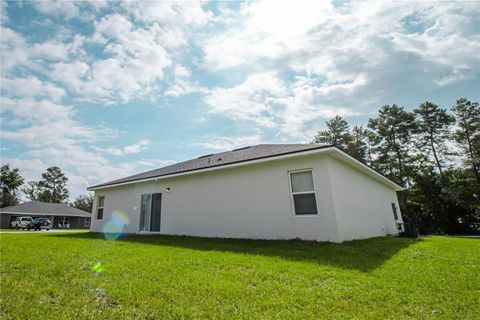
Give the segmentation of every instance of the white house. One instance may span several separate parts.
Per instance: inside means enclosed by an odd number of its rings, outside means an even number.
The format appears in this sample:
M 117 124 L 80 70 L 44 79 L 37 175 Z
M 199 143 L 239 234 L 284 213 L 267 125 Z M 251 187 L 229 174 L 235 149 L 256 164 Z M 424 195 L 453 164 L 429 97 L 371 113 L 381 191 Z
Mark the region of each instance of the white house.
M 264 239 L 299 239 L 337 242 L 378 236 L 397 235 L 403 224 L 395 191 L 402 190 L 400 186 L 335 147 L 315 144 L 263 144 L 200 157 L 151 171 L 90 187 L 95 193 L 91 232 L 110 232 L 115 229 L 125 233 L 152 233 L 214 237 Z

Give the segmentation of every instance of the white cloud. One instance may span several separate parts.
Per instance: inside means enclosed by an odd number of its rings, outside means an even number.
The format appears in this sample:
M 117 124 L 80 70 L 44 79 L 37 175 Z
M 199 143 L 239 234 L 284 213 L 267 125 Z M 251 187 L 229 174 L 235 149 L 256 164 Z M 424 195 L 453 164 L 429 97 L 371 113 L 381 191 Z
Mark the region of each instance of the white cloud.
M 1 64 L 1 68 L 4 73 L 9 70 L 17 66 L 28 66 L 30 65 L 28 48 L 25 39 L 20 34 L 7 27 L 2 27 L 2 31 L 0 42 L 1 44 L 0 51 L 2 63 Z
M 299 137 L 304 140 L 313 136 L 318 129 L 318 119 L 333 118 L 336 114 L 344 117 L 361 114 L 361 111 L 357 111 L 362 104 L 362 102 L 354 106 L 338 106 L 335 102 L 324 101 L 325 98 L 332 98 L 333 101 L 338 95 L 342 95 L 346 91 L 352 91 L 356 90 L 363 85 L 364 81 L 363 75 L 351 82 L 337 84 L 325 83 L 319 83 L 314 79 L 307 77 L 297 77 L 291 86 L 291 90 L 288 95 L 276 99 L 275 103 L 285 106 L 278 115 L 281 120 L 280 128 L 281 132 L 294 137 Z
M 74 112 L 72 106 L 65 106 L 58 104 L 46 99 L 44 100 L 38 100 L 27 96 L 26 98 L 14 99 L 7 97 L 1 97 L 2 113 L 9 111 L 15 115 L 31 122 L 32 123 L 43 125 L 50 122 L 66 122 L 71 121 L 71 116 Z M 68 126 L 70 123 L 66 123 Z
M 54 0 L 49 1 L 36 1 L 32 3 L 38 11 L 42 13 L 55 15 L 60 16 L 64 16 L 68 18 L 71 18 L 79 16 L 80 12 L 78 7 L 79 3 L 78 2 L 70 1 Z
M 2 62 L 1 67 L 3 75 L 12 72 L 21 70 L 22 75 L 28 71 L 40 72 L 48 77 L 50 72 L 49 64 L 52 62 L 66 61 L 83 52 L 80 48 L 83 45 L 84 37 L 76 35 L 70 43 L 65 43 L 55 39 L 49 39 L 45 41 L 37 43 L 29 43 L 25 37 L 17 32 L 7 27 L 2 27 L 2 37 L 0 38 L 1 46 L 1 54 Z
M 209 89 L 202 87 L 192 80 L 191 74 L 191 70 L 181 65 L 176 65 L 173 73 L 174 79 L 174 83 L 167 88 L 164 93 L 165 96 L 178 97 L 186 95 L 193 93 L 206 93 Z
M 266 72 L 249 75 L 243 83 L 230 88 L 215 88 L 205 97 L 205 101 L 212 111 L 236 120 L 251 120 L 256 122 L 265 126 L 274 126 L 275 118 L 275 98 L 279 98 L 287 93 L 283 83 L 274 72 Z
M 314 132 L 315 124 L 324 123 L 318 120 L 339 114 L 345 116 L 367 115 L 382 104 L 390 103 L 404 97 L 403 91 L 419 95 L 423 92 L 418 89 L 428 85 L 449 86 L 478 76 L 480 63 L 480 36 L 478 32 L 479 6 L 473 3 L 437 2 L 364 2 L 332 3 L 319 1 L 298 3 L 293 1 L 258 1 L 243 4 L 236 19 L 227 10 L 225 19 L 216 16 L 215 21 L 228 24 L 222 31 L 207 38 L 203 43 L 203 53 L 202 68 L 211 71 L 231 72 L 250 70 L 242 84 L 224 88 L 214 88 L 205 99 L 206 104 L 214 111 L 235 120 L 252 121 L 267 128 L 275 127 L 291 137 L 303 137 Z M 260 73 L 273 75 L 283 88 L 280 94 L 263 85 L 249 86 L 251 76 Z
M 52 65 L 52 70 L 50 74 L 51 78 L 57 81 L 65 83 L 67 87 L 74 91 L 81 92 L 83 89 L 85 78 L 89 69 L 89 65 L 83 62 L 79 61 L 73 61 L 75 62 L 67 63 L 60 62 Z
M 103 153 L 104 153 L 115 156 L 121 156 L 125 154 L 121 148 L 111 147 L 102 147 L 92 146 L 92 148 L 96 151 Z
M 94 30 L 92 37 L 73 33 L 64 27 L 53 37 L 42 42 L 32 43 L 20 34 L 9 28 L 2 28 L 2 71 L 36 71 L 53 80 L 66 86 L 70 94 L 80 101 L 110 104 L 125 103 L 135 98 L 154 98 L 163 87 L 161 83 L 164 79 L 166 70 L 172 65 L 172 59 L 181 53 L 180 48 L 187 46 L 189 34 L 196 28 L 203 26 L 210 21 L 212 13 L 202 8 L 202 1 L 186 2 L 123 2 L 119 4 L 119 9 L 92 22 Z M 41 13 L 58 16 L 68 19 L 78 17 L 82 19 L 105 7 L 105 3 L 92 3 L 88 5 L 84 3 L 63 1 L 33 2 L 34 7 Z M 176 97 L 194 92 L 201 92 L 202 88 L 189 79 L 180 75 L 178 80 L 172 80 L 166 96 Z M 100 47 L 102 59 L 88 50 L 92 46 Z
M 447 65 L 451 67 L 472 68 L 479 62 L 478 5 L 469 3 L 410 2 L 406 3 L 386 2 L 352 2 L 338 8 L 327 2 L 305 2 L 300 5 L 292 0 L 280 3 L 274 1 L 260 1 L 244 5 L 236 23 L 225 31 L 206 40 L 204 47 L 204 67 L 219 70 L 252 63 L 263 58 L 290 62 L 286 66 L 295 66 L 301 70 L 318 71 L 322 76 L 329 72 L 341 73 L 337 61 L 350 60 L 350 66 L 363 60 L 363 68 L 384 63 L 390 53 L 389 48 L 402 52 L 414 52 L 426 60 Z M 433 25 L 417 32 L 408 31 L 407 21 L 415 20 L 417 26 L 424 22 Z
M 135 144 L 130 145 L 123 148 L 123 152 L 126 154 L 134 154 L 146 149 L 146 148 L 150 143 L 150 141 L 145 139 L 144 139 Z
M 472 73 L 467 70 L 463 70 L 455 68 L 454 68 L 452 72 L 439 78 L 434 80 L 434 81 L 438 86 L 443 87 L 464 80 L 471 79 L 472 77 Z
M 113 104 L 119 101 L 127 102 L 134 98 L 140 98 L 149 97 L 154 91 L 159 89 L 159 81 L 164 80 L 165 70 L 172 65 L 172 55 L 176 55 L 179 47 L 187 45 L 188 34 L 193 28 L 203 26 L 211 19 L 212 13 L 203 9 L 200 0 L 186 3 L 180 2 L 123 2 L 119 4 L 126 10 L 126 14 L 110 14 L 95 23 L 95 33 L 89 41 L 103 46 L 104 54 L 110 58 L 97 61 L 88 65 L 84 63 L 76 61 L 72 67 L 62 63 L 57 65 L 53 76 L 80 95 L 88 96 L 90 100 L 96 100 L 106 103 Z M 166 91 L 166 95 L 176 97 L 194 92 L 201 92 L 202 88 L 193 83 L 186 75 L 178 75 L 174 82 Z M 74 77 L 61 77 L 62 69 L 70 70 Z
M 95 18 L 94 14 L 88 10 L 88 4 L 97 12 L 101 9 L 107 5 L 107 1 L 101 0 L 76 1 L 62 0 L 51 0 L 45 1 L 41 0 L 39 1 L 33 1 L 32 4 L 37 11 L 43 14 L 50 15 L 67 19 L 78 19 L 84 21 L 90 21 Z
M 480 62 L 478 54 L 480 51 L 480 35 L 465 37 L 455 33 L 443 36 L 438 34 L 431 35 L 428 31 L 421 35 L 409 35 L 396 33 L 392 35 L 392 42 L 397 50 L 414 53 L 420 56 L 423 60 L 430 61 L 453 68 L 472 69 Z M 457 59 L 462 56 L 461 60 Z
M 30 55 L 33 57 L 40 57 L 49 60 L 60 61 L 68 59 L 69 50 L 69 46 L 61 42 L 55 40 L 51 40 L 41 43 L 37 43 L 32 45 L 29 49 Z
M 276 128 L 289 136 L 300 137 L 314 133 L 314 129 L 308 129 L 307 124 L 313 122 L 319 118 L 329 118 L 338 114 L 344 116 L 355 115 L 359 113 L 348 106 L 341 107 L 331 104 L 322 103 L 322 98 L 354 91 L 365 84 L 365 77 L 361 74 L 351 82 L 339 83 L 324 82 L 319 84 L 316 80 L 308 77 L 297 77 L 295 81 L 288 86 L 286 82 L 281 80 L 277 72 L 264 72 L 251 75 L 242 83 L 230 88 L 215 88 L 205 97 L 205 101 L 212 111 L 238 121 L 251 121 L 264 128 Z
M 2 88 L 5 92 L 6 96 L 29 97 L 46 97 L 56 102 L 60 101 L 65 94 L 65 90 L 50 83 L 43 83 L 37 78 L 33 76 L 29 76 L 25 78 L 5 78 L 1 79 Z
M 176 1 L 126 1 L 121 4 L 138 20 L 153 23 L 158 23 L 169 27 L 186 26 L 190 26 L 199 27 L 205 25 L 212 17 L 212 12 L 203 10 L 201 1 L 190 1 L 186 2 Z
M 102 9 L 108 6 L 108 1 L 106 0 L 92 0 L 88 2 L 96 11 L 100 11 Z
M 146 139 L 143 139 L 137 143 L 120 148 L 118 147 L 101 147 L 93 146 L 92 148 L 96 151 L 103 153 L 104 153 L 115 156 L 120 156 L 128 154 L 135 154 L 147 149 L 147 147 L 150 143 L 150 141 Z
M 277 59 L 293 51 L 304 49 L 307 44 L 307 34 L 314 26 L 324 22 L 331 9 L 331 4 L 323 1 L 304 2 L 300 5 L 293 1 L 261 1 L 243 5 L 238 18 L 238 22 L 225 32 L 208 39 L 204 47 L 205 56 L 204 65 L 207 69 L 220 70 L 252 62 L 263 57 L 271 59 Z
M 102 45 L 108 58 L 96 60 L 90 63 L 82 61 L 60 62 L 54 64 L 51 77 L 57 81 L 64 83 L 70 90 L 79 95 L 79 99 L 102 102 L 112 104 L 119 102 L 127 102 L 134 98 L 139 98 L 146 95 L 157 85 L 157 81 L 164 78 L 164 69 L 171 65 L 171 58 L 161 42 L 156 38 L 157 31 L 147 28 L 134 27 L 127 17 L 118 14 L 107 15 L 95 24 L 95 32 L 92 38 L 93 43 Z

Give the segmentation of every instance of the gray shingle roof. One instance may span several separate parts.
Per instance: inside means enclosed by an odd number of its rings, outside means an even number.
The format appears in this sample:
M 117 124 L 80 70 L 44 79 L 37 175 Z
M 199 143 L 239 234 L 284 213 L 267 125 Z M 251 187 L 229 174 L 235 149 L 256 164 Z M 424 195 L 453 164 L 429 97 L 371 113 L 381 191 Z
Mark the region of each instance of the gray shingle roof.
M 299 152 L 329 147 L 332 145 L 312 144 L 261 144 L 253 146 L 241 148 L 215 154 L 207 155 L 157 169 L 108 182 L 90 187 L 89 189 L 129 182 L 151 178 L 166 176 L 186 172 L 215 167 L 242 162 L 271 157 Z
M 69 206 L 63 203 L 49 203 L 37 201 L 30 201 L 14 206 L 5 207 L 0 209 L 0 213 L 17 213 L 49 215 L 79 216 L 91 216 L 91 213 Z

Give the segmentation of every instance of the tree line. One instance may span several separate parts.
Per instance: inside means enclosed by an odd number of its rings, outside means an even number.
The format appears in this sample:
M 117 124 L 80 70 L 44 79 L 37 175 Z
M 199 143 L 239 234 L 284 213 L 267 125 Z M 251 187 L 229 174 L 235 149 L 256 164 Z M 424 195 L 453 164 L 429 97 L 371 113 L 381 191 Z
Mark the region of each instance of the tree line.
M 20 190 L 28 200 L 35 201 L 39 201 L 53 203 L 68 203 L 69 195 L 69 191 L 67 187 L 68 177 L 63 173 L 59 167 L 52 166 L 42 173 L 40 181 L 30 181 Z M 24 180 L 20 174 L 18 168 L 11 168 L 8 164 L 1 166 L 0 183 L 0 208 L 16 205 L 20 202 L 18 193 L 21 186 L 24 185 Z M 79 195 L 70 205 L 84 211 L 91 212 L 93 204 L 93 195 Z
M 368 165 L 404 188 L 398 195 L 404 219 L 408 223 L 419 229 L 420 233 L 471 233 L 480 231 L 480 104 L 461 98 L 448 110 L 428 101 L 421 104 L 411 112 L 397 105 L 386 105 L 380 108 L 376 117 L 369 119 L 366 125 L 358 125 L 351 128 L 344 118 L 337 116 L 326 122 L 327 130 L 319 131 L 312 142 L 335 145 L 360 161 Z

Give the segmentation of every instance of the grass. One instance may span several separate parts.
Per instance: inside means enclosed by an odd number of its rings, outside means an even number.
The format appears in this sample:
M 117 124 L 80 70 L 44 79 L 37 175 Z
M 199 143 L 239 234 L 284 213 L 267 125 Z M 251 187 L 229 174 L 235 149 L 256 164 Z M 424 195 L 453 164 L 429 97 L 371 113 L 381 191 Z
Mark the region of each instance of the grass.
M 28 319 L 42 318 L 109 319 L 196 319 L 200 318 L 235 319 L 323 319 L 412 319 L 478 319 L 478 307 L 480 303 L 480 239 L 467 239 L 440 237 L 430 237 L 419 240 L 396 238 L 380 238 L 336 244 L 290 241 L 266 241 L 211 239 L 165 236 L 134 236 L 114 241 L 104 240 L 102 236 L 88 233 L 48 234 L 1 234 L 1 283 L 0 318 L 5 319 L 15 318 Z

